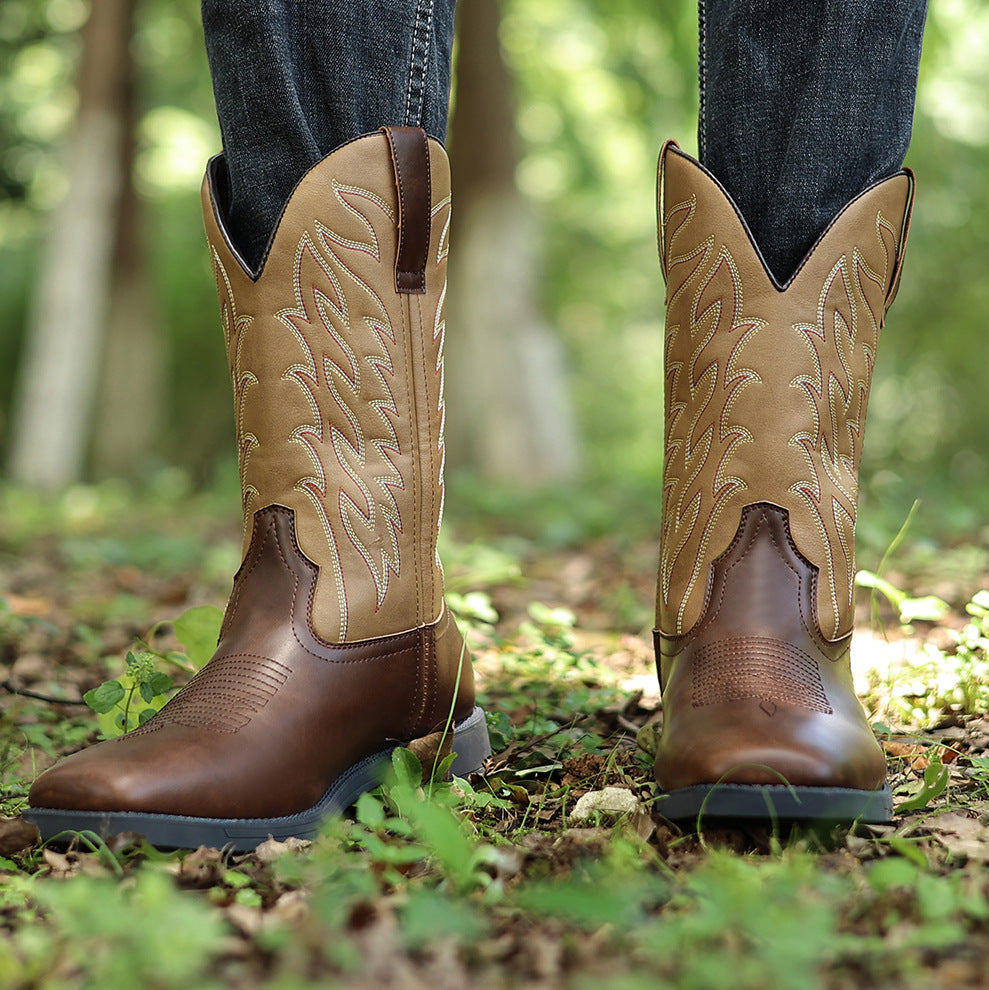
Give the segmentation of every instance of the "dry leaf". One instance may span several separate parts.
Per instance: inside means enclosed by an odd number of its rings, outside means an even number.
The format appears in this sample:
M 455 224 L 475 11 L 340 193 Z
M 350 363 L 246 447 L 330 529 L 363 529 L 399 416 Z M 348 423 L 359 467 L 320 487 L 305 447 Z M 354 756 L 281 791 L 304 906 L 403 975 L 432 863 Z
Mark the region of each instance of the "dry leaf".
M 950 812 L 926 819 L 924 825 L 932 830 L 934 836 L 952 856 L 964 857 L 973 862 L 989 862 L 989 828 L 978 820 L 955 812 Z
M 19 817 L 13 818 L 0 818 L 0 856 L 9 856 L 20 852 L 32 846 L 40 840 L 40 833 L 36 826 L 25 821 Z
M 39 618 L 46 617 L 52 610 L 54 606 L 52 601 L 46 598 L 21 596 L 16 594 L 9 593 L 4 597 L 11 613 L 17 616 Z
M 257 935 L 264 925 L 265 918 L 261 908 L 234 902 L 226 907 L 224 913 L 228 921 L 243 934 L 249 937 Z
M 53 877 L 65 877 L 77 872 L 77 866 L 73 859 L 66 855 L 49 848 L 45 848 L 42 852 L 43 859 L 48 866 Z

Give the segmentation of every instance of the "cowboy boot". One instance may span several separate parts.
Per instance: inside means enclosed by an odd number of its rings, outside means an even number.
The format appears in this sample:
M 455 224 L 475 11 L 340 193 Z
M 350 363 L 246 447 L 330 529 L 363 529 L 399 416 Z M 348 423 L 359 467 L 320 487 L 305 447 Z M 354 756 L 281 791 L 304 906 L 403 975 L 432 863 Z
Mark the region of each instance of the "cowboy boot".
M 233 845 L 248 850 L 269 837 L 312 837 L 326 815 L 344 809 L 380 781 L 381 768 L 398 744 L 435 753 L 444 735 L 458 755 L 453 770 L 462 775 L 478 769 L 490 752 L 484 714 L 474 703 L 473 674 L 462 640 L 444 604 L 436 542 L 443 501 L 443 359 L 445 279 L 450 209 L 449 167 L 443 147 L 418 128 L 387 128 L 342 146 L 312 168 L 294 190 L 258 272 L 247 270 L 224 228 L 225 166 L 221 155 L 210 162 L 203 188 L 204 212 L 233 385 L 244 516 L 244 556 L 225 615 L 217 651 L 205 667 L 153 718 L 132 733 L 74 754 L 40 776 L 30 791 L 28 817 L 48 837 L 66 829 L 142 833 L 154 844 L 173 847 Z
M 853 625 L 854 545 L 858 471 L 869 388 L 881 326 L 897 289 L 912 200 L 914 178 L 906 171 L 873 185 L 840 211 L 785 286 L 775 282 L 738 210 L 714 176 L 670 142 L 660 157 L 660 253 L 667 289 L 665 364 L 665 463 L 655 642 L 665 721 L 655 763 L 660 812 L 670 820 L 697 821 L 699 817 L 886 822 L 893 812 L 885 761 L 853 689 L 848 649 Z

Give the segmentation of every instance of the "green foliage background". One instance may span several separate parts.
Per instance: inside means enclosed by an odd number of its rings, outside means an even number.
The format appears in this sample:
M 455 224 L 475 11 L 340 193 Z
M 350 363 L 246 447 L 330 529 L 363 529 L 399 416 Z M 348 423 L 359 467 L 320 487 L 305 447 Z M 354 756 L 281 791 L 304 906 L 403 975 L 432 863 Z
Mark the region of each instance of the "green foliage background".
M 660 473 L 663 290 L 655 252 L 655 162 L 660 143 L 671 135 L 693 151 L 696 107 L 696 17 L 693 0 L 643 4 L 634 0 L 505 0 L 502 43 L 518 83 L 518 126 L 525 148 L 517 179 L 544 219 L 544 306 L 568 346 L 591 477 L 656 492 Z M 989 198 L 986 194 L 989 159 L 989 10 L 981 0 L 939 0 L 930 13 L 910 162 L 918 174 L 919 190 L 906 276 L 885 335 L 871 406 L 864 495 L 882 524 L 894 529 L 915 497 L 924 498 L 920 524 L 970 534 L 983 526 L 988 499 L 986 424 L 989 419 L 985 315 L 989 307 Z M 143 113 L 136 181 L 148 205 L 156 297 L 169 355 L 168 433 L 143 466 L 178 463 L 204 482 L 232 458 L 229 400 L 212 286 L 203 246 L 197 191 L 205 159 L 219 148 L 196 0 L 142 0 L 134 49 L 142 71 Z M 37 257 L 49 212 L 64 187 L 59 152 L 74 106 L 73 73 L 85 0 L 3 0 L 0 10 L 0 458 L 9 429 L 8 412 Z

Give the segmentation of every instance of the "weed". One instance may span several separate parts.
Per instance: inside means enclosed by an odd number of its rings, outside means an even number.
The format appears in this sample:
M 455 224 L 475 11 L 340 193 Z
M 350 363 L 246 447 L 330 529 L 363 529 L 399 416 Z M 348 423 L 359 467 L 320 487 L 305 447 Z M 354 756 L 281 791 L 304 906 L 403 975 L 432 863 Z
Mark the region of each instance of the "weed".
M 989 591 L 979 591 L 965 607 L 971 619 L 961 630 L 948 629 L 946 634 L 956 644 L 950 649 L 942 649 L 928 643 L 887 677 L 871 670 L 868 704 L 872 707 L 885 709 L 889 715 L 906 724 L 927 724 L 947 713 L 958 715 L 980 714 L 989 710 Z M 911 622 L 917 621 L 921 611 L 920 604 L 932 599 L 909 599 L 895 589 L 889 593 L 905 607 L 910 602 L 914 602 L 905 612 Z M 940 606 L 935 611 L 940 619 L 946 617 Z M 913 629 L 904 621 L 904 632 L 909 635 Z
M 143 724 L 157 713 L 169 699 L 175 687 L 172 677 L 158 668 L 160 661 L 193 673 L 209 659 L 217 642 L 222 614 L 219 609 L 208 606 L 200 606 L 187 611 L 173 622 L 176 637 L 185 647 L 184 654 L 173 650 L 163 654 L 148 645 L 153 640 L 158 627 L 154 628 L 142 643 L 143 649 L 128 651 L 125 660 L 126 670 L 121 676 L 104 682 L 84 695 L 85 702 L 97 715 L 102 736 L 106 739 L 118 737 Z

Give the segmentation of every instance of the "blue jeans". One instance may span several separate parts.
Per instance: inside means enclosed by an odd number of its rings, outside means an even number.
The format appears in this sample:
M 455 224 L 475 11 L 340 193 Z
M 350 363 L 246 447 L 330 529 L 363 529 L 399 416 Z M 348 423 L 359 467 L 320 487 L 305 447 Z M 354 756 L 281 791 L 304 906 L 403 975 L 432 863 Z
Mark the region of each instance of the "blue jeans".
M 353 138 L 386 125 L 421 125 L 433 136 L 444 139 L 447 119 L 455 0 L 202 0 L 203 25 L 230 186 L 225 192 L 227 226 L 243 258 L 256 267 L 291 192 L 304 174 L 330 151 Z
M 859 192 L 900 169 L 909 146 L 927 0 L 699 0 L 699 69 L 700 103 L 698 134 L 700 158 L 728 190 L 749 225 L 767 263 L 780 282 L 785 282 L 834 215 Z
M 785 282 L 821 231 L 846 202 L 870 184 L 899 170 L 909 144 L 927 0 L 699 0 L 700 157 L 736 201 L 777 280 Z M 229 176 L 227 224 L 245 259 L 256 264 L 295 184 L 309 168 L 340 144 L 384 125 L 417 124 L 442 140 L 446 127 L 455 0 L 202 0 L 203 22 Z

